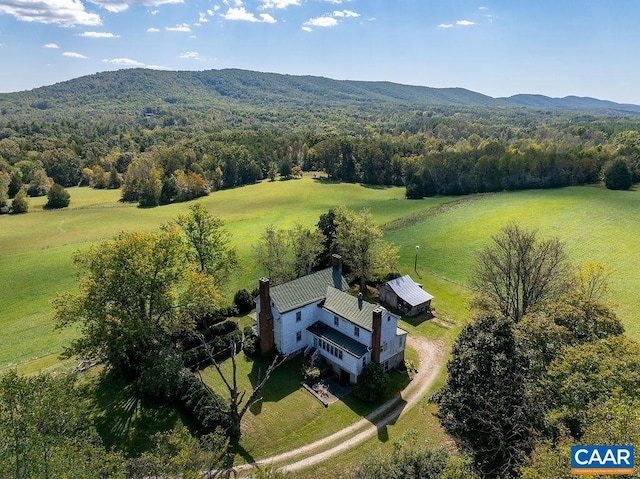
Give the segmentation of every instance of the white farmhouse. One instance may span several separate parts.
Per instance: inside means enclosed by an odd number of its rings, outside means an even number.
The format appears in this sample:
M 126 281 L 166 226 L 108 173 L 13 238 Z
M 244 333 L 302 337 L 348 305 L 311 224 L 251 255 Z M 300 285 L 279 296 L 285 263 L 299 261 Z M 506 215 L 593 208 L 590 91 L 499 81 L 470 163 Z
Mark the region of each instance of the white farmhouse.
M 260 292 L 256 302 L 256 307 L 261 353 L 267 353 L 275 349 L 281 354 L 291 354 L 311 347 L 323 356 L 343 382 L 355 383 L 363 368 L 370 362 L 380 363 L 386 371 L 401 364 L 404 360 L 407 332 L 398 327 L 398 316 L 377 305 L 372 304 L 348 294 L 348 285 L 341 273 L 341 257 L 335 254 L 332 267 L 270 288 L 269 280 L 265 278 L 260 279 Z

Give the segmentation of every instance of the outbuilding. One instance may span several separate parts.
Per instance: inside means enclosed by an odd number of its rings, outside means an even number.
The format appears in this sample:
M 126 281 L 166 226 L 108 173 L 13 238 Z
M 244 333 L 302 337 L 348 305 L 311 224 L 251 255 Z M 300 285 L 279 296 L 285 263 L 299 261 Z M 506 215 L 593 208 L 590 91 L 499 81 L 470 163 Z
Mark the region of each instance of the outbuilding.
M 381 302 L 400 311 L 408 316 L 412 316 L 431 311 L 431 301 L 434 297 L 424 290 L 421 285 L 417 283 L 408 275 L 403 276 L 387 282 L 379 288 L 379 297 Z

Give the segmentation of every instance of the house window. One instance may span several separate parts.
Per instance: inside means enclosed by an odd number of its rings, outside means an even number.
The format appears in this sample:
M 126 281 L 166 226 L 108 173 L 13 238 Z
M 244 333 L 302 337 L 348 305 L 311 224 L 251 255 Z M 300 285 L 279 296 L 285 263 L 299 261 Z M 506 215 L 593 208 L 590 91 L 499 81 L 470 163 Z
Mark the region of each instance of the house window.
M 362 361 L 362 366 L 365 367 L 366 365 L 366 356 L 363 356 Z
M 338 350 L 338 356 L 341 361 L 343 358 L 343 354 L 342 350 Z
M 354 335 L 358 337 L 359 337 L 359 327 L 355 326 L 354 327 Z
M 339 318 L 336 316 L 334 316 L 334 326 L 339 327 Z
M 316 337 L 314 337 L 314 347 L 317 347 L 318 345 L 318 338 Z
M 388 371 L 389 367 L 389 361 L 385 361 L 384 364 L 384 370 L 385 372 Z
M 400 337 L 398 343 L 398 347 L 401 348 L 402 348 L 403 344 L 403 340 L 402 337 Z
M 382 346 L 382 352 L 386 352 L 388 348 L 388 343 L 386 342 L 384 342 Z
M 302 339 L 302 331 L 298 331 L 296 334 L 296 341 L 301 341 Z
M 297 311 L 299 312 L 296 312 L 296 322 L 302 321 L 301 320 L 301 311 Z

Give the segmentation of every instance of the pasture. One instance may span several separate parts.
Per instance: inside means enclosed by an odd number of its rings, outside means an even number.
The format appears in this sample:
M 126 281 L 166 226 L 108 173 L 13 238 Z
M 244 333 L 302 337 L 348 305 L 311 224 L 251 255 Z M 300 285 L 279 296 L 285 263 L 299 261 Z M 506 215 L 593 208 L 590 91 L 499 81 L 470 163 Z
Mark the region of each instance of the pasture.
M 228 295 L 240 288 L 252 289 L 262 272 L 257 270 L 251 247 L 268 224 L 289 228 L 298 222 L 311 227 L 320 215 L 336 205 L 343 204 L 352 209 L 370 208 L 375 219 L 385 230 L 386 239 L 400 246 L 402 274 L 414 270 L 415 246 L 419 245 L 417 273 L 429 291 L 428 274 L 444 279 L 433 305 L 446 309 L 448 316 L 465 316 L 465 304 L 448 284 L 465 285 L 477 251 L 490 242 L 490 236 L 509 221 L 516 221 L 525 227 L 538 229 L 542 236 L 557 235 L 565 242 L 572 262 L 600 261 L 613 270 L 611 298 L 631 337 L 640 338 L 640 324 L 636 321 L 635 312 L 639 302 L 636 289 L 640 284 L 640 272 L 636 264 L 640 255 L 640 191 L 610 191 L 598 186 L 488 194 L 459 198 L 404 199 L 404 188 L 373 188 L 352 184 L 337 184 L 305 178 L 301 180 L 265 182 L 241 188 L 216 192 L 200 200 L 211 212 L 224 220 L 241 259 L 241 266 L 228 287 Z M 50 300 L 60 291 L 72 290 L 78 285 L 72 257 L 90 244 L 111 237 L 121 230 L 153 230 L 188 210 L 189 202 L 147 209 L 119 202 L 119 191 L 71 188 L 71 206 L 65 210 L 48 211 L 41 209 L 47 198 L 32 199 L 30 213 L 0 218 L 0 367 L 35 361 L 30 369 L 49 366 L 75 332 L 54 330 Z

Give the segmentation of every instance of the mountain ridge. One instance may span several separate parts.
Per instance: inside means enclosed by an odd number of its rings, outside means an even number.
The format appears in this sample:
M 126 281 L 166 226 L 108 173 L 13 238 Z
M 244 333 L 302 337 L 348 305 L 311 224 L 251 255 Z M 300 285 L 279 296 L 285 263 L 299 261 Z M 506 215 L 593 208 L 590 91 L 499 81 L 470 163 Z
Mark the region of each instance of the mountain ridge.
M 240 108 L 274 108 L 281 106 L 302 108 L 354 106 L 358 108 L 395 105 L 410 108 L 425 108 L 437 106 L 580 111 L 610 115 L 640 115 L 640 106 L 587 97 L 569 96 L 562 98 L 553 98 L 537 94 L 523 94 L 495 98 L 460 87 L 438 88 L 381 81 L 337 80 L 325 77 L 308 75 L 303 76 L 234 69 L 191 71 L 166 71 L 138 68 L 101 72 L 21 92 L 0 94 L 0 119 L 35 116 L 41 117 L 70 115 L 75 116 L 108 114 L 140 116 L 140 110 L 152 112 L 156 109 L 180 106 L 189 109 L 217 108 L 222 111 Z

